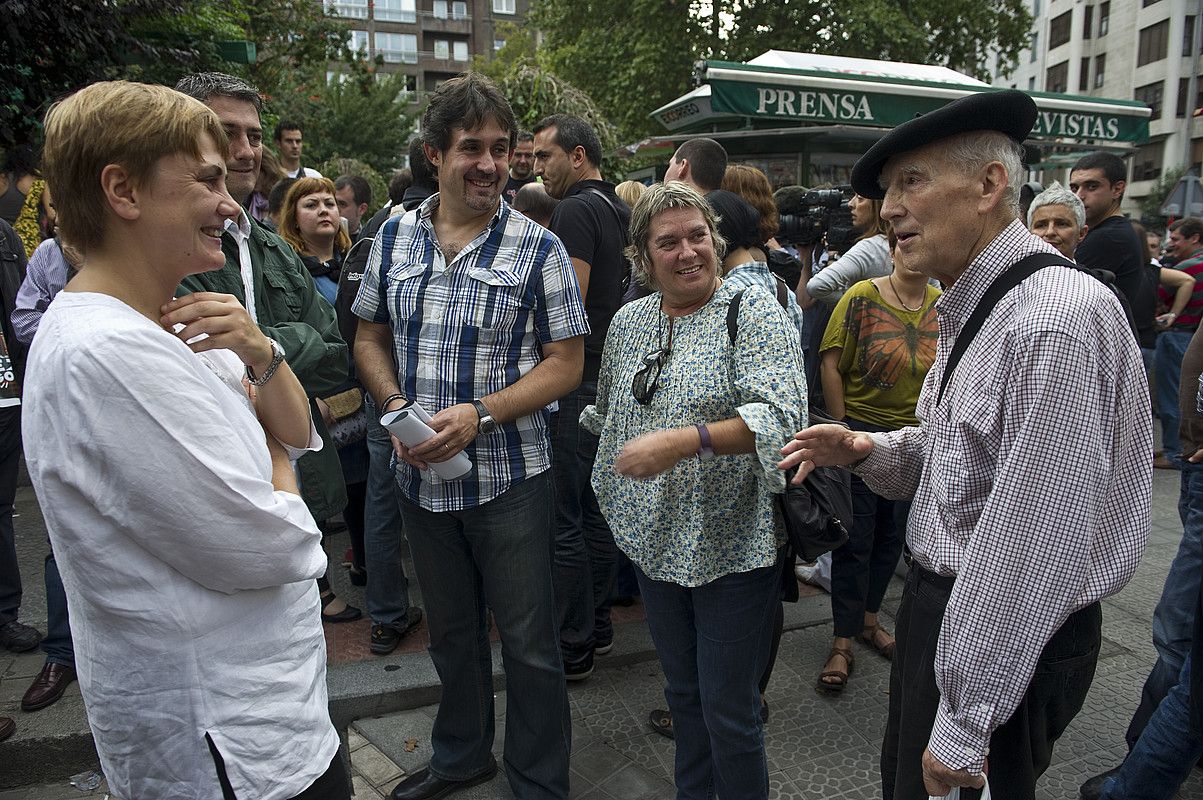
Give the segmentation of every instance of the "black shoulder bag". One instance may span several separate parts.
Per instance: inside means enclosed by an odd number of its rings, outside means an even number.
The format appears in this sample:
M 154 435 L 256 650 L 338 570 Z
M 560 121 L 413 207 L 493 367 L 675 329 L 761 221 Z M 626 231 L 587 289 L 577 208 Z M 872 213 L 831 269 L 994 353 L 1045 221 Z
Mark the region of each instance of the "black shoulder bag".
M 823 554 L 841 546 L 849 539 L 847 526 L 852 523 L 851 474 L 845 467 L 815 467 L 799 486 L 791 483 L 797 469 L 786 471 L 786 491 L 777 498 L 785 524 L 789 549 L 805 561 L 813 561 Z M 727 327 L 731 344 L 735 344 L 738 327 L 738 312 L 743 293 L 742 289 L 732 297 L 727 314 Z M 811 411 L 808 424 L 845 424 Z M 782 297 L 783 284 L 778 280 L 778 300 L 788 302 L 788 297 Z

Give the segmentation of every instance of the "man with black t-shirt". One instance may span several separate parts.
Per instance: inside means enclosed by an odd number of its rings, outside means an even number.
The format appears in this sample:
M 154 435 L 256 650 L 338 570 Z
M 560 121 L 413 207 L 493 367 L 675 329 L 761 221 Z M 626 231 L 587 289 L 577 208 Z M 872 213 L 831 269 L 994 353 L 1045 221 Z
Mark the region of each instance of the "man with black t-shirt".
M 534 149 L 534 135 L 527 131 L 519 131 L 516 147 L 509 161 L 509 173 L 507 182 L 503 192 L 503 197 L 508 204 L 512 205 L 518 191 L 522 187 L 537 180 L 533 173 Z
M 1077 248 L 1075 258 L 1078 263 L 1089 268 L 1107 270 L 1115 274 L 1116 285 L 1128 301 L 1136 328 L 1137 338 L 1142 349 L 1154 348 L 1156 336 L 1155 312 L 1156 306 L 1156 288 L 1148 280 L 1146 247 L 1120 209 L 1126 185 L 1126 167 L 1120 157 L 1104 152 L 1094 152 L 1078 160 L 1071 171 L 1070 188 L 1084 203 L 1089 231 Z
M 610 322 L 622 301 L 628 268 L 623 251 L 629 235 L 630 208 L 616 195 L 613 184 L 602 179 L 599 169 L 603 151 L 597 134 L 585 120 L 569 115 L 553 115 L 541 121 L 534 131 L 534 169 L 550 196 L 560 201 L 551 216 L 550 228 L 564 243 L 577 276 L 591 329 L 585 340 L 584 372 L 579 388 L 561 400 L 552 429 L 553 466 L 556 484 L 555 590 L 561 625 L 561 645 L 567 680 L 581 680 L 591 675 L 595 653 L 605 654 L 612 648 L 611 596 L 617 567 L 617 550 L 611 531 L 602 515 L 590 481 L 599 439 L 579 426 L 579 416 L 584 407 L 594 404 L 602 350 Z

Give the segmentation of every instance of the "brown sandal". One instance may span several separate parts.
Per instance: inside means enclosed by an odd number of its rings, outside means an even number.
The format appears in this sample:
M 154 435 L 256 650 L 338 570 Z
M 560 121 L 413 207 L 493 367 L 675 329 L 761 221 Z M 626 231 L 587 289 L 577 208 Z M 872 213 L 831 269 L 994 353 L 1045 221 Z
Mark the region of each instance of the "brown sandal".
M 864 643 L 872 648 L 888 660 L 892 660 L 895 648 L 895 644 L 894 637 L 879 624 L 871 626 L 865 626 L 858 638 Z M 884 645 L 878 644 L 877 637 L 878 633 L 884 634 L 892 639 L 889 643 Z
M 854 665 L 853 653 L 850 648 L 833 646 L 827 658 L 828 663 L 837 656 L 845 659 L 847 670 L 826 670 L 821 672 L 816 684 L 816 690 L 821 693 L 836 694 L 842 692 L 846 686 Z M 826 679 L 836 679 L 830 681 Z

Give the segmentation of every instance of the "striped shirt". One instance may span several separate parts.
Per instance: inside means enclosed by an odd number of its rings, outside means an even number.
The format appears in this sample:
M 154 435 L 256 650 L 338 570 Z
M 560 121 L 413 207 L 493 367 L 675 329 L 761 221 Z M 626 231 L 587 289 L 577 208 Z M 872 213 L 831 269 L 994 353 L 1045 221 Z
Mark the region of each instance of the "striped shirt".
M 873 436 L 875 449 L 855 470 L 877 492 L 892 498 L 914 495 L 906 539 L 919 566 L 956 579 L 936 646 L 935 675 L 941 698 L 928 747 L 948 767 L 980 773 L 992 731 L 1009 719 L 1026 691 L 1043 647 L 1071 613 L 1124 588 L 1137 566 L 1150 530 L 1152 437 L 1147 386 L 1141 356 L 1117 299 L 1102 283 L 1083 273 L 1055 266 L 1041 270 L 1004 296 L 966 351 L 938 406 L 935 399 L 953 343 L 990 283 L 1009 266 L 1032 252 L 1057 252 L 1015 221 L 990 243 L 936 303 L 940 329 L 936 356 L 917 403 L 918 426 Z
M 563 244 L 552 234 L 502 203 L 484 230 L 447 264 L 434 234 L 432 215 L 439 202 L 436 194 L 414 210 L 385 222 L 374 242 L 352 310 L 362 319 L 392 327 L 400 391 L 433 415 L 447 407 L 480 398 L 514 384 L 542 360 L 541 345 L 585 335 L 589 329 L 576 278 Z M 397 465 L 397 481 L 408 500 L 434 512 L 463 510 L 488 502 L 512 486 L 550 468 L 549 411 L 544 410 L 498 426 L 494 432 L 480 436 L 464 450 L 475 468 L 463 478 L 447 481 L 400 461 Z
M 1203 316 L 1203 260 L 1203 250 L 1197 251 L 1174 267 L 1195 279 L 1192 296 L 1184 309 L 1174 320 L 1173 329 L 1188 332 L 1196 330 Z M 1167 292 L 1165 295 L 1171 304 L 1173 299 Z

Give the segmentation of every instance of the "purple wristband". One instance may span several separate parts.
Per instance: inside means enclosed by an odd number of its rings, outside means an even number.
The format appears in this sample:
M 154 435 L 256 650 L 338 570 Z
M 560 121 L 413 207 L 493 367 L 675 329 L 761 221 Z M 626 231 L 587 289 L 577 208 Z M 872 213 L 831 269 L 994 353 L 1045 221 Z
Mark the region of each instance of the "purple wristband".
M 695 425 L 700 437 L 700 444 L 696 454 L 699 459 L 706 460 L 714 458 L 716 454 L 713 448 L 711 437 L 707 427 L 701 424 Z

